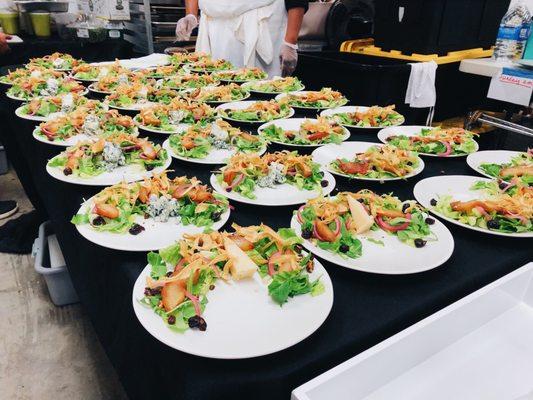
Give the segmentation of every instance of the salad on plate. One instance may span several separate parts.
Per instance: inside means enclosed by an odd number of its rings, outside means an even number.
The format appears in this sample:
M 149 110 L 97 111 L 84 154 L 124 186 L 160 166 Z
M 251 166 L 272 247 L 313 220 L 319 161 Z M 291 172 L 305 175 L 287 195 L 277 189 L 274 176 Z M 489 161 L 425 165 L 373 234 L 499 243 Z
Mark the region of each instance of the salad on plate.
M 394 104 L 386 107 L 373 106 L 371 107 L 340 107 L 336 110 L 334 109 L 325 111 L 320 115 L 327 116 L 342 125 L 350 127 L 373 128 L 400 125 L 405 121 L 404 117 L 396 111 Z
M 188 73 L 184 73 L 165 78 L 161 83 L 161 87 L 171 88 L 172 89 L 181 91 L 182 90 L 200 88 L 200 87 L 216 85 L 218 84 L 218 80 L 211 75 L 206 74 Z
M 422 162 L 416 153 L 398 148 L 393 146 L 383 145 L 375 145 L 369 147 L 366 151 L 356 154 L 353 159 L 339 158 L 330 163 L 329 167 L 331 171 L 351 178 L 366 178 L 380 180 L 406 178 L 415 174 L 420 166 Z
M 98 80 L 108 76 L 118 76 L 122 74 L 128 74 L 131 72 L 126 68 L 122 67 L 118 61 L 113 62 L 115 63 L 97 64 L 82 64 L 73 68 L 71 74 L 74 79 L 85 81 L 98 81 Z
M 204 73 L 210 73 L 218 71 L 229 70 L 233 69 L 233 65 L 229 61 L 222 59 L 200 58 L 199 60 L 192 62 L 188 63 L 186 67 L 189 71 L 193 72 Z
M 314 109 L 322 109 L 339 107 L 347 103 L 349 101 L 340 92 L 332 90 L 331 88 L 323 88 L 319 91 L 304 91 L 283 93 L 275 97 L 279 100 L 283 99 L 286 100 L 291 107 Z
M 433 210 L 449 219 L 457 221 L 462 224 L 487 230 L 506 234 L 527 233 L 533 232 L 533 188 L 519 181 L 511 183 L 483 180 L 475 182 L 469 190 L 479 192 L 479 198 L 467 200 L 457 200 L 453 194 L 439 195 L 429 201 Z
M 176 76 L 182 72 L 183 72 L 182 67 L 174 65 L 170 65 L 158 66 L 157 67 L 144 69 L 137 71 L 137 73 L 142 75 L 147 78 L 158 79 Z
M 194 102 L 186 99 L 176 98 L 171 101 L 169 105 L 160 104 L 142 109 L 135 119 L 135 120 L 142 128 L 157 131 L 164 133 L 172 133 L 177 131 L 180 124 L 193 124 L 198 123 L 204 125 L 209 123 L 215 120 L 217 116 L 216 111 L 211 107 L 204 103 Z
M 163 167 L 168 159 L 167 151 L 145 139 L 125 133 L 117 133 L 103 137 L 81 141 L 49 160 L 47 166 L 60 170 L 66 176 L 71 175 L 82 178 L 91 178 L 107 172 L 111 172 L 121 167 L 137 166 L 144 171 L 150 171 L 157 167 Z
M 69 94 L 71 93 L 60 96 L 45 97 L 39 98 L 34 98 L 17 109 L 17 115 L 21 117 L 40 117 L 43 121 L 58 115 L 58 113 L 68 113 L 74 111 L 80 107 L 95 112 L 107 110 L 106 105 L 98 100 L 93 100 L 77 94 Z
M 48 69 L 52 69 L 62 71 L 70 70 L 79 65 L 84 63 L 84 61 L 75 58 L 69 54 L 57 52 L 43 57 L 37 58 L 31 58 L 28 67 L 36 66 Z
M 533 153 L 531 149 L 526 152 L 521 152 L 517 155 L 511 158 L 509 162 L 499 163 L 481 163 L 478 168 L 488 176 L 508 182 L 514 182 L 512 183 L 520 182 L 527 186 L 533 186 Z
M 233 70 L 229 70 L 212 73 L 219 80 L 229 82 L 243 83 L 244 82 L 264 79 L 268 77 L 267 73 L 260 68 L 256 67 L 246 67 Z
M 474 139 L 475 133 L 466 130 L 462 128 L 422 128 L 419 133 L 412 135 L 401 134 L 397 135 L 392 134 L 386 137 L 385 141 L 389 144 L 404 150 L 410 150 L 425 155 L 433 155 L 442 157 L 457 156 L 463 156 L 477 151 L 478 147 L 477 143 Z
M 314 257 L 301 249 L 300 240 L 290 228 L 273 229 L 265 225 L 243 227 L 233 224 L 234 232 L 216 232 L 188 235 L 174 245 L 148 255 L 151 272 L 146 281 L 144 296 L 140 302 L 161 317 L 166 326 L 174 332 L 182 333 L 190 329 L 205 331 L 209 328 L 204 314 L 208 303 L 209 292 L 223 281 L 239 281 L 252 279 L 256 276 L 263 278 L 255 280 L 268 286 L 268 294 L 274 303 L 281 306 L 296 296 L 305 295 L 317 296 L 323 293 L 325 288 L 320 278 L 311 279 L 310 275 L 314 269 Z
M 5 75 L 0 76 L 0 83 L 8 85 L 12 85 L 16 81 L 21 78 L 40 77 L 46 79 L 50 78 L 61 79 L 65 77 L 65 72 L 57 71 L 52 69 L 48 69 L 36 66 L 32 66 L 25 68 L 18 68 L 14 71 L 10 71 Z
M 110 74 L 100 78 L 95 82 L 88 86 L 89 90 L 99 93 L 111 94 L 120 86 L 127 85 L 150 84 L 155 84 L 155 80 L 149 80 L 142 75 L 128 71 L 117 75 Z
M 184 93 L 184 96 L 192 100 L 213 103 L 223 103 L 243 100 L 249 97 L 249 93 L 236 83 L 229 83 L 231 84 L 216 86 L 212 86 L 212 85 L 190 90 Z
M 157 95 L 158 90 L 151 86 L 139 82 L 129 85 L 119 85 L 112 94 L 106 96 L 105 100 L 111 107 L 115 107 L 120 109 L 139 110 L 150 105 L 155 102 L 160 96 Z M 163 101 L 162 102 L 166 101 L 170 102 L 171 96 L 176 97 L 179 95 L 174 91 L 170 91 L 170 93 L 161 93 Z
M 36 130 L 35 135 L 52 142 L 56 141 L 59 142 L 64 141 L 76 135 L 84 135 L 88 137 L 94 137 L 102 135 L 108 136 L 113 134 L 122 133 L 130 135 L 137 135 L 137 129 L 132 118 L 128 116 L 120 115 L 117 110 L 111 110 L 99 113 L 94 113 L 89 110 L 80 107 L 79 109 L 63 116 L 41 123 Z
M 330 143 L 340 143 L 349 137 L 349 133 L 340 125 L 323 117 L 318 117 L 318 119 L 297 119 L 277 120 L 271 123 L 267 123 L 259 128 L 259 134 L 267 140 L 278 143 L 307 146 L 312 146 Z
M 274 79 L 266 80 L 251 81 L 243 84 L 243 88 L 250 91 L 260 93 L 272 94 L 276 94 L 299 91 L 303 90 L 305 88 L 301 81 L 296 77 L 278 77 L 280 76 L 272 78 Z
M 59 78 L 30 77 L 28 78 L 20 78 L 14 82 L 7 92 L 7 96 L 18 100 L 29 100 L 36 97 L 47 97 L 60 95 L 69 93 L 78 94 L 82 94 L 86 91 L 83 85 L 71 78 Z
M 219 150 L 225 150 L 224 155 L 228 156 L 235 152 L 250 153 L 257 153 L 265 150 L 266 144 L 264 140 L 258 136 L 247 133 L 238 128 L 232 126 L 227 122 L 219 119 L 208 125 L 196 124 L 191 126 L 183 132 L 172 135 L 168 141 L 170 147 L 174 153 L 181 157 L 193 159 L 205 159 L 211 152 Z
M 255 123 L 272 121 L 276 119 L 287 118 L 293 115 L 294 111 L 286 102 L 273 100 L 267 101 L 246 101 L 234 103 L 223 104 L 217 107 L 221 116 L 226 119 L 242 122 L 251 122 Z
M 106 188 L 97 194 L 86 203 L 89 206 L 80 208 L 81 213 L 76 214 L 71 221 L 76 225 L 87 225 L 94 231 L 121 234 L 139 235 L 145 230 L 144 226 L 136 221 L 148 219 L 160 223 L 171 222 L 185 226 L 189 225 L 208 228 L 212 227 L 214 223 L 221 220 L 222 214 L 228 210 L 229 206 L 227 201 L 224 197 L 214 193 L 205 185 L 195 178 L 190 178 L 183 176 L 170 179 L 165 172 L 145 179 L 141 182 L 127 183 L 123 182 Z
M 320 197 L 310 200 L 294 212 L 297 221 L 300 227 L 302 238 L 310 242 L 317 247 L 342 257 L 355 259 L 361 256 L 364 249 L 361 239 L 365 238 L 370 232 L 380 230 L 389 235 L 394 236 L 402 243 L 417 248 L 422 248 L 430 241 L 435 239 L 431 231 L 431 225 L 435 223 L 434 219 L 428 217 L 427 211 L 414 200 L 403 201 L 391 194 L 380 195 L 366 189 L 355 193 L 349 192 L 343 192 L 331 197 Z
M 177 52 L 179 53 L 174 53 L 169 56 L 169 63 L 176 65 L 181 65 L 193 63 L 204 60 L 207 60 L 211 58 L 209 54 L 200 52 L 193 52 L 189 53 L 183 52 Z
M 216 175 L 216 181 L 226 193 L 231 192 L 237 193 L 248 199 L 256 199 L 256 188 L 275 188 L 280 185 L 286 184 L 294 187 L 301 191 L 319 191 L 330 184 L 324 178 L 324 174 L 320 169 L 320 165 L 313 162 L 311 155 L 300 155 L 296 152 L 280 151 L 273 153 L 267 153 L 261 156 L 255 153 L 248 154 L 244 153 L 237 153 L 231 157 Z

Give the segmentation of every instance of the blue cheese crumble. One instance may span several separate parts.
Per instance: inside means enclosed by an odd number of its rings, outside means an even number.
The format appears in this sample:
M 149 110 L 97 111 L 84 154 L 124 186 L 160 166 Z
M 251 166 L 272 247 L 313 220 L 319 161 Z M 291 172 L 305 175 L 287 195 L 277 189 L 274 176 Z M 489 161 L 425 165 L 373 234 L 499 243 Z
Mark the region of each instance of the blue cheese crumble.
M 100 122 L 98 116 L 97 116 L 93 114 L 88 114 L 90 115 L 87 115 L 82 126 L 82 133 L 88 136 L 95 136 L 99 134 L 100 132 Z
M 229 141 L 229 133 L 225 130 L 219 127 L 216 122 L 211 125 L 210 135 L 209 138 L 214 148 L 219 149 L 231 149 L 232 147 Z
M 105 168 L 109 172 L 115 169 L 120 166 L 125 166 L 125 157 L 120 147 L 112 142 L 106 142 L 104 146 L 103 152 L 102 154 Z
M 258 179 L 257 184 L 261 187 L 266 187 L 273 188 L 277 184 L 282 184 L 286 182 L 286 178 L 283 172 L 284 167 L 281 163 L 273 162 L 269 166 L 269 170 L 267 175 Z
M 179 205 L 176 199 L 172 198 L 168 198 L 164 196 L 159 197 L 153 194 L 149 198 L 148 206 L 146 212 L 150 217 L 154 219 L 158 222 L 166 222 L 170 219 L 168 218 L 177 216 Z

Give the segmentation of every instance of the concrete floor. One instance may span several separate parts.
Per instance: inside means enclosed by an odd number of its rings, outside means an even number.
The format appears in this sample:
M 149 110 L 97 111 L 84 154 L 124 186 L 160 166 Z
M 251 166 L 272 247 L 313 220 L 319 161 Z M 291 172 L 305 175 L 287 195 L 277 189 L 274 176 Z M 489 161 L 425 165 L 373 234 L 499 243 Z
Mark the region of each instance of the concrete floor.
M 44 279 L 33 270 L 33 260 L 29 255 L 21 256 L 0 253 L 0 355 L 0 400 L 50 400 L 74 399 L 95 400 L 119 400 L 127 398 L 121 385 L 95 334 L 88 318 L 79 304 L 57 307 L 50 301 Z M 26 198 L 14 173 L 10 173 L 0 176 L 0 200 L 16 199 L 21 210 L 13 218 L 31 209 L 31 205 Z M 7 221 L 1 220 L 0 225 Z

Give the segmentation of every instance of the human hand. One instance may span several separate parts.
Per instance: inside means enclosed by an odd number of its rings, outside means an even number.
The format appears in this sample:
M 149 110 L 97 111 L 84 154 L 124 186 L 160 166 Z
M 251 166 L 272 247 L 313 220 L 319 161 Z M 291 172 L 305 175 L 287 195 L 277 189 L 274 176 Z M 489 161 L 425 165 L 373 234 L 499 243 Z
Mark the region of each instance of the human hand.
M 3 54 L 10 50 L 7 40 L 12 38 L 11 37 L 11 36 L 0 32 L 0 54 Z
M 298 56 L 297 50 L 298 48 L 297 44 L 292 44 L 285 41 L 281 44 L 280 53 L 279 57 L 281 66 L 281 73 L 283 77 L 292 75 L 295 69 L 297 64 Z
M 195 15 L 191 14 L 187 14 L 186 16 L 180 19 L 177 23 L 175 32 L 176 34 L 177 41 L 186 41 L 190 40 L 191 32 L 197 27 L 199 23 L 198 19 Z

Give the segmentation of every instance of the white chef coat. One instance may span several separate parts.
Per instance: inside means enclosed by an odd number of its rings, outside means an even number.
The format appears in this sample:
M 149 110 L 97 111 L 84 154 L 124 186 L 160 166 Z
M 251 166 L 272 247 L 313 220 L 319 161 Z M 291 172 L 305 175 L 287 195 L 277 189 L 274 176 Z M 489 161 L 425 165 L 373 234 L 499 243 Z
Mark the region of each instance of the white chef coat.
M 196 51 L 209 53 L 215 58 L 223 58 L 231 62 L 237 67 L 259 67 L 265 70 L 271 77 L 282 74 L 278 56 L 286 29 L 287 17 L 284 0 L 199 0 L 199 7 L 202 12 L 200 19 Z

